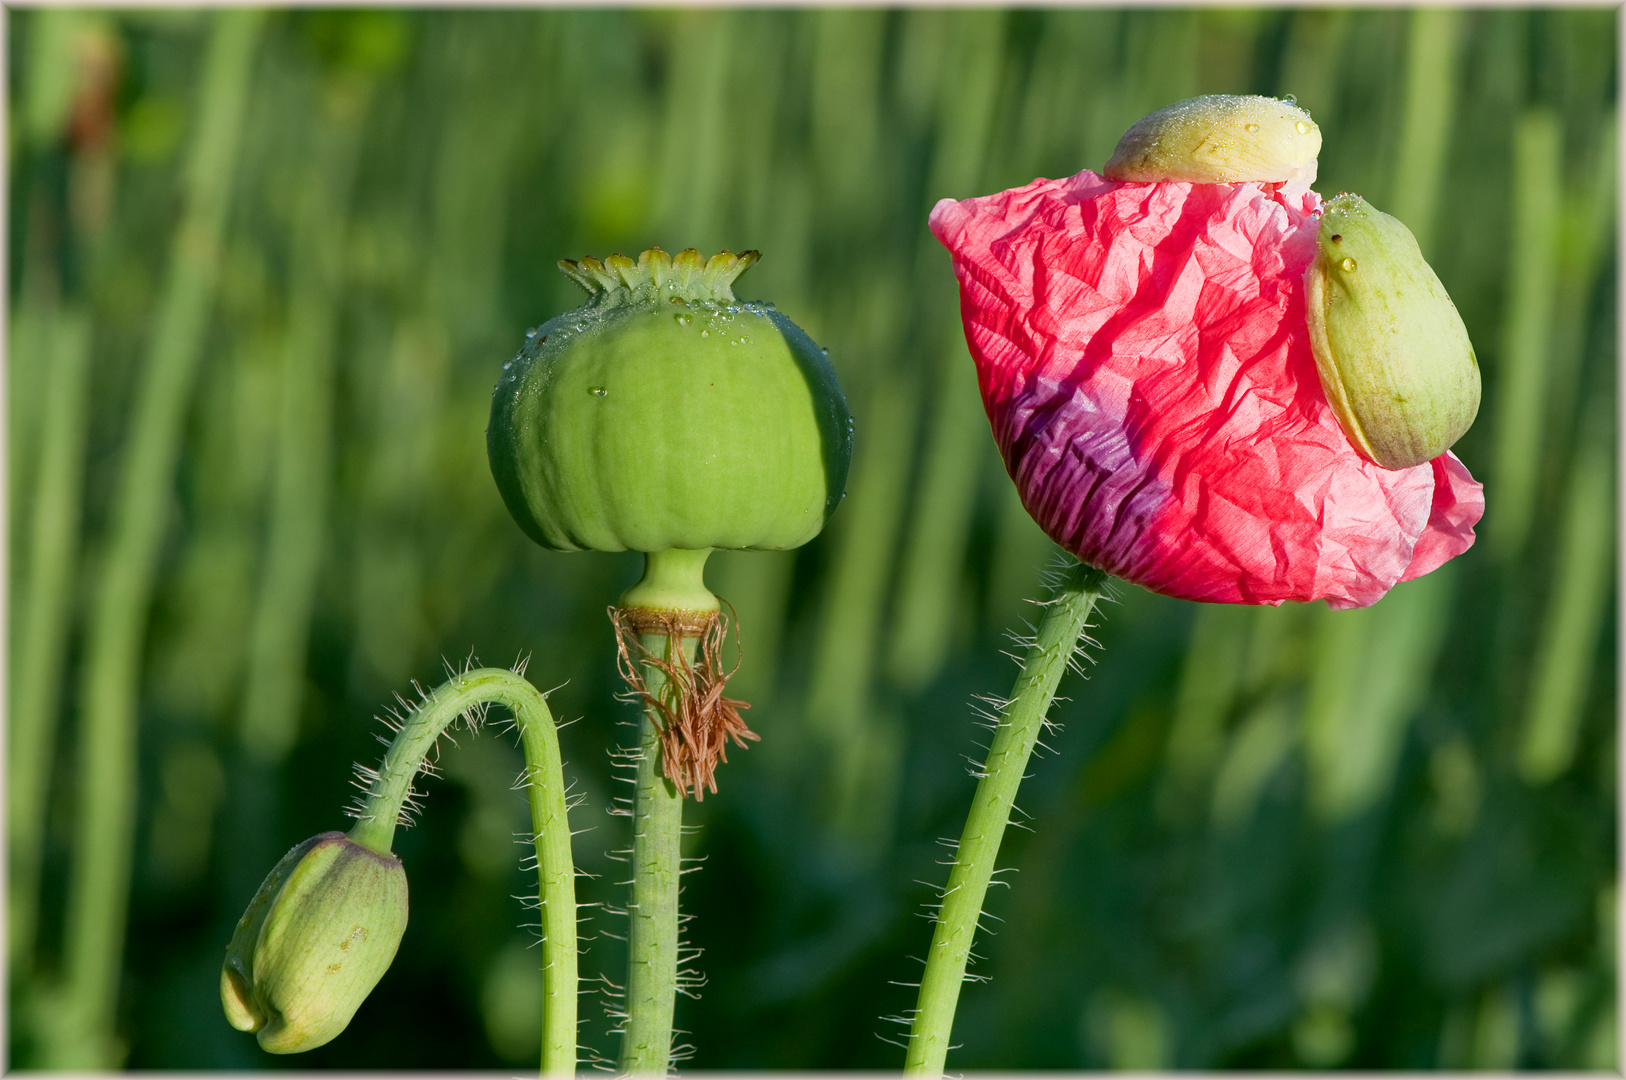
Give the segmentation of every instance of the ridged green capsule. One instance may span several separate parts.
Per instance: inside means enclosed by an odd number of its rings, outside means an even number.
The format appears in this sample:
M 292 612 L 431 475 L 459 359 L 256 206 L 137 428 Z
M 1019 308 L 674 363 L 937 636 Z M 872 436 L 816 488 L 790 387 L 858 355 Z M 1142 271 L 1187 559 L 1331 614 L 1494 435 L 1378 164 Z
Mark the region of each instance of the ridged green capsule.
M 784 549 L 799 546 L 818 533 L 842 496 L 851 450 L 850 416 L 829 360 L 804 332 L 772 306 L 736 300 L 731 283 L 758 258 L 757 252 L 719 254 L 706 261 L 692 248 L 672 257 L 652 248 L 635 261 L 623 256 L 560 262 L 561 269 L 592 295 L 587 305 L 553 319 L 532 333 L 495 388 L 488 437 L 490 464 L 504 501 L 523 530 L 541 545 L 557 550 Z
M 1379 211 L 1358 196 L 1345 193 L 1326 203 L 1318 231 L 1316 256 L 1306 274 L 1308 319 L 1311 342 L 1323 387 L 1345 433 L 1360 454 L 1386 469 L 1401 469 L 1427 462 L 1449 449 L 1471 425 L 1480 406 L 1481 382 L 1477 361 L 1464 324 L 1439 279 L 1425 261 L 1413 236 L 1398 220 Z
M 272 1053 L 295 1053 L 324 1045 L 341 1033 L 392 962 L 406 927 L 408 910 L 407 880 L 399 858 L 376 853 L 353 842 L 343 832 L 326 832 L 295 846 L 270 872 L 237 925 L 221 972 L 220 991 L 226 1018 L 238 1030 L 255 1032 L 261 1048 Z
M 1308 113 L 1291 101 L 1252 95 L 1203 95 L 1158 109 L 1135 123 L 1120 140 L 1101 174 L 1110 180 L 1137 182 L 1177 181 L 1194 183 L 1291 182 L 1307 186 L 1315 180 L 1322 134 Z

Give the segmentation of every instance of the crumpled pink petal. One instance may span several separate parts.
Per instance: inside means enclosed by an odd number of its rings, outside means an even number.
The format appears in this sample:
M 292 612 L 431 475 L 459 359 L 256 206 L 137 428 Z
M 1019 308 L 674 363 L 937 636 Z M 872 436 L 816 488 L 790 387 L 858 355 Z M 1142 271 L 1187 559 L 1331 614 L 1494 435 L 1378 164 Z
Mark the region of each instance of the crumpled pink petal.
M 1269 604 L 1325 598 L 1332 607 L 1365 606 L 1381 598 L 1395 583 L 1429 572 L 1469 547 L 1484 506 L 1482 488 L 1452 454 L 1406 470 L 1383 470 L 1354 452 L 1325 399 L 1309 343 L 1302 278 L 1314 254 L 1320 198 L 1308 189 L 1275 184 L 1118 184 L 1087 171 L 980 198 L 940 201 L 930 215 L 930 228 L 952 253 L 961 288 L 962 316 L 993 434 L 1028 511 L 1053 539 L 1091 565 L 1160 593 L 1193 600 Z

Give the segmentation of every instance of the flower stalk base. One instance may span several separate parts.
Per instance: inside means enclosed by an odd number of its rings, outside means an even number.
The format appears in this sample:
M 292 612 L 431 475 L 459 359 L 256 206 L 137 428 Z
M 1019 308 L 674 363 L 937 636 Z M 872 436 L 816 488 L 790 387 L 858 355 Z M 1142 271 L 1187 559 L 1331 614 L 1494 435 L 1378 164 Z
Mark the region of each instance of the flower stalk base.
M 1048 602 L 1034 642 L 1025 657 L 1009 703 L 1002 710 L 945 889 L 925 967 L 907 1047 L 905 1074 L 939 1076 L 943 1073 L 957 1003 L 977 925 L 998 852 L 1018 788 L 1062 674 L 1073 655 L 1095 605 L 1104 593 L 1107 576 L 1092 567 L 1074 564 Z

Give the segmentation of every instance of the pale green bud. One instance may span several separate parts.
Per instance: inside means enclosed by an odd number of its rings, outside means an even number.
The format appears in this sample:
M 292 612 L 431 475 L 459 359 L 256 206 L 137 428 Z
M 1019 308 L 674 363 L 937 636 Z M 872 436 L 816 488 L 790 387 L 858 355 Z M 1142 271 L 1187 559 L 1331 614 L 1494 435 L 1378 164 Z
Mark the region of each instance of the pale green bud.
M 270 1053 L 294 1053 L 324 1045 L 340 1033 L 392 962 L 407 923 L 408 894 L 405 874 L 399 859 L 361 847 L 341 832 L 326 832 L 299 845 L 282 858 L 262 884 L 236 928 L 221 972 L 221 998 L 228 1021 L 239 1030 L 256 1032 L 260 1046 Z
M 1172 181 L 1198 183 L 1289 182 L 1307 186 L 1315 180 L 1322 134 L 1307 112 L 1290 101 L 1261 96 L 1207 95 L 1169 105 L 1140 119 L 1123 136 L 1101 174 L 1112 180 L 1138 182 Z
M 1398 220 L 1377 210 L 1358 196 L 1343 194 L 1326 203 L 1319 228 L 1317 254 L 1306 275 L 1308 325 L 1322 384 L 1344 431 L 1359 453 L 1386 469 L 1402 469 L 1426 462 L 1446 451 L 1468 429 L 1478 412 L 1481 390 L 1479 367 L 1464 324 L 1440 281 L 1423 258 L 1414 237 Z

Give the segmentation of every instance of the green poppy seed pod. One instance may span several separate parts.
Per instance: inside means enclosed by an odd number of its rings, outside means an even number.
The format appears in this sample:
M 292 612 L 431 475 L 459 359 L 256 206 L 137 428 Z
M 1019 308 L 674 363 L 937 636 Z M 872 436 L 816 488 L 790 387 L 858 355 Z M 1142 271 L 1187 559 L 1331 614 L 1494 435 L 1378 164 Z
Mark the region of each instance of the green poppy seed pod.
M 829 360 L 804 332 L 772 306 L 736 300 L 731 284 L 759 255 L 721 253 L 706 261 L 692 248 L 673 257 L 653 248 L 634 261 L 623 256 L 560 262 L 561 269 L 591 294 L 589 303 L 534 330 L 495 388 L 488 437 L 490 465 L 504 501 L 521 528 L 541 545 L 555 550 L 782 549 L 800 546 L 818 533 L 842 496 L 851 450 L 850 416 Z
M 283 857 L 262 884 L 236 928 L 223 965 L 220 988 L 227 1020 L 238 1030 L 255 1032 L 261 1048 L 272 1053 L 293 1053 L 320 1047 L 340 1034 L 394 959 L 407 923 L 408 901 L 407 879 L 399 859 L 361 847 L 341 832 L 328 832 L 301 843 Z
M 1430 461 L 1451 447 L 1473 422 L 1480 404 L 1481 384 L 1477 361 L 1464 324 L 1438 278 L 1425 261 L 1413 236 L 1399 221 L 1350 193 L 1326 202 L 1318 231 L 1316 256 L 1306 274 L 1308 322 L 1312 347 L 1326 395 L 1352 445 L 1366 458 L 1387 469 L 1402 469 Z
M 1123 136 L 1101 174 L 1112 180 L 1136 182 L 1176 181 L 1193 183 L 1292 182 L 1307 186 L 1315 180 L 1322 134 L 1307 112 L 1291 101 L 1259 96 L 1205 95 L 1166 106 L 1138 120 Z

